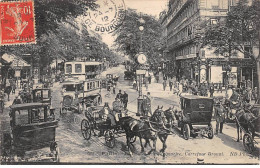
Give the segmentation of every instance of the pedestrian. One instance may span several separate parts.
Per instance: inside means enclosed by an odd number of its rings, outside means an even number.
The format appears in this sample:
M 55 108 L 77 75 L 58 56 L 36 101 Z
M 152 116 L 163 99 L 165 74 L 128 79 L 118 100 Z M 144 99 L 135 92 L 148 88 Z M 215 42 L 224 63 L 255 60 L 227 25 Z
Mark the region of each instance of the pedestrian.
M 148 79 L 150 85 L 151 83 L 151 76 L 149 72 Z
M 155 77 L 158 84 L 159 80 L 159 73 L 157 73 Z
M 150 116 L 148 115 L 152 116 L 151 105 L 151 97 L 150 92 L 147 92 L 147 95 L 144 95 L 144 97 L 142 105 L 143 116 L 146 117 Z
M 12 94 L 15 94 L 16 86 L 15 81 L 13 79 L 11 84 L 12 90 Z
M 201 85 L 200 90 L 200 95 L 202 96 L 206 96 L 207 89 L 206 88 L 205 82 Z
M 247 103 L 250 103 L 252 99 L 252 90 L 249 86 L 247 89 L 247 97 L 249 102 Z
M 113 94 L 115 94 L 116 90 L 116 85 L 117 84 L 113 83 Z
M 164 92 L 166 90 L 166 86 L 167 84 L 165 79 L 163 82 L 163 88 Z
M 124 94 L 122 96 L 123 103 L 125 111 L 127 108 L 128 99 L 128 95 L 124 90 Z
M 171 79 L 169 82 L 170 91 L 172 91 L 172 89 L 173 83 Z
M 210 86 L 209 90 L 210 94 L 210 97 L 213 97 L 214 91 L 214 86 L 213 82 Z
M 148 78 L 146 78 L 144 79 L 146 90 L 147 92 L 148 89 Z
M 194 95 L 198 95 L 198 85 L 195 85 L 193 92 Z
M 226 111 L 224 110 L 226 110 L 223 106 L 219 100 L 216 104 L 214 109 L 215 111 L 216 127 L 216 135 L 218 134 L 218 130 L 220 134 L 221 133 L 223 132 L 223 127 L 225 120 Z
M 116 98 L 120 100 L 122 103 L 122 94 L 120 89 L 119 92 L 116 96 Z

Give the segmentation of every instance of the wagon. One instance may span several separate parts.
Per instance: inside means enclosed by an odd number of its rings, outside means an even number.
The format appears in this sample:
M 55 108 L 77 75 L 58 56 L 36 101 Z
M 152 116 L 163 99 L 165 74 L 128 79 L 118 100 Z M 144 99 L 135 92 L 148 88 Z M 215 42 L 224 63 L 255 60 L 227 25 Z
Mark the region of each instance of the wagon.
M 132 71 L 125 71 L 124 74 L 124 79 L 127 80 L 133 80 L 135 76 L 135 73 Z
M 121 118 L 127 116 L 127 115 L 126 111 L 122 111 L 121 113 L 114 113 L 114 111 L 107 116 L 107 119 L 103 118 L 102 118 L 100 114 L 104 108 L 103 106 L 98 106 L 96 107 L 89 107 L 85 112 L 85 118 L 82 120 L 81 125 L 81 131 L 83 136 L 85 140 L 90 140 L 92 135 L 94 136 L 98 136 L 98 135 L 99 134 L 95 132 L 103 132 L 103 134 L 99 135 L 100 136 L 104 136 L 105 140 L 105 144 L 112 149 L 115 145 L 115 140 L 123 131 L 120 126 L 119 121 Z M 136 137 L 131 138 L 131 139 L 130 143 L 134 143 L 136 139 Z
M 78 99 L 81 97 L 82 99 L 83 95 L 83 81 L 66 81 L 62 83 L 62 89 L 61 93 L 63 98 L 63 102 L 62 100 L 61 105 L 60 113 L 63 114 L 64 112 L 71 111 L 80 111 L 80 107 L 81 103 L 78 103 L 82 100 Z
M 51 104 L 51 90 L 48 88 L 35 88 L 37 89 L 33 89 L 32 92 L 32 98 L 33 102 L 47 103 Z
M 191 134 L 199 133 L 204 134 L 202 135 L 207 134 L 209 139 L 212 139 L 214 135 L 212 126 L 211 122 L 213 109 L 213 99 L 211 98 L 204 97 L 192 95 L 186 95 L 180 97 L 181 111 L 176 114 L 175 115 L 176 118 L 178 123 L 178 127 L 181 127 L 181 130 L 183 134 L 185 140 L 189 139 Z
M 51 150 L 45 155 L 40 156 L 38 154 L 34 161 L 41 161 L 45 160 L 57 162 L 59 161 L 59 149 L 55 140 L 56 130 L 58 126 L 58 122 L 55 118 L 53 111 L 51 111 L 48 103 L 24 103 L 10 106 L 10 124 L 11 128 L 10 132 L 4 134 L 3 147 L 3 151 L 2 155 L 5 161 L 16 161 L 15 158 L 19 158 L 18 161 L 28 161 L 34 157 L 26 155 L 33 151 L 38 153 L 37 150 L 41 149 L 40 153 L 45 150 L 49 148 Z

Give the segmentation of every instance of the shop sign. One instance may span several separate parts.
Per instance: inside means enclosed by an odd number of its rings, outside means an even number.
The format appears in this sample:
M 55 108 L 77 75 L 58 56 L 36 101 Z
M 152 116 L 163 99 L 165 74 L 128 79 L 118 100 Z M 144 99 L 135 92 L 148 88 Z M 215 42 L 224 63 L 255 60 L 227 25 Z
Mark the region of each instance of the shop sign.
M 15 77 L 21 77 L 21 71 L 19 70 L 15 70 Z

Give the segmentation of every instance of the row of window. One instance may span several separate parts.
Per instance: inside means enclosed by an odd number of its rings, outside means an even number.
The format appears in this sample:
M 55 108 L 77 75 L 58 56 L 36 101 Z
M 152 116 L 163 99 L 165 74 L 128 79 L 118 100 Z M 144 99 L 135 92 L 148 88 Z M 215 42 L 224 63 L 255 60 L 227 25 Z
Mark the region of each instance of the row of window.
M 91 72 L 95 72 L 100 70 L 101 68 L 101 64 L 100 66 L 94 65 L 86 65 L 85 68 L 85 73 Z M 75 64 L 75 73 L 82 73 L 82 64 Z M 68 73 L 72 73 L 72 64 L 66 64 L 66 71 L 65 71 L 68 75 Z
M 87 91 L 94 90 L 95 89 L 99 89 L 101 85 L 101 81 L 94 81 L 90 82 L 87 82 Z
M 193 45 L 189 45 L 182 48 L 176 51 L 175 55 L 176 57 L 181 56 L 193 54 L 197 53 L 196 52 L 196 45 L 195 44 Z
M 189 18 L 195 14 L 197 12 L 198 8 L 198 3 L 199 2 L 195 1 L 189 5 L 179 14 L 177 15 L 179 15 L 171 24 L 168 28 L 170 30 L 172 30 L 178 26 L 184 19 Z

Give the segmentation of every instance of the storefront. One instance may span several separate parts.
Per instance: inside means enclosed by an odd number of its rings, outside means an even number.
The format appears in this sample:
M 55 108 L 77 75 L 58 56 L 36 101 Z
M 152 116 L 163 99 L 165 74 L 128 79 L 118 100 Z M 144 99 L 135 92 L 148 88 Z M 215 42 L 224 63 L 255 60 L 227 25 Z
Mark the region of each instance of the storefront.
M 229 86 L 240 87 L 240 85 L 253 87 L 257 85 L 257 78 L 255 65 L 251 59 L 245 59 L 231 58 L 228 62 L 224 60 L 224 58 L 200 59 L 194 58 L 189 59 L 184 59 L 176 60 L 176 67 L 175 71 L 177 80 L 181 80 L 182 78 L 191 80 L 196 81 L 197 84 L 205 82 L 208 83 L 212 83 L 224 86 L 228 84 Z

